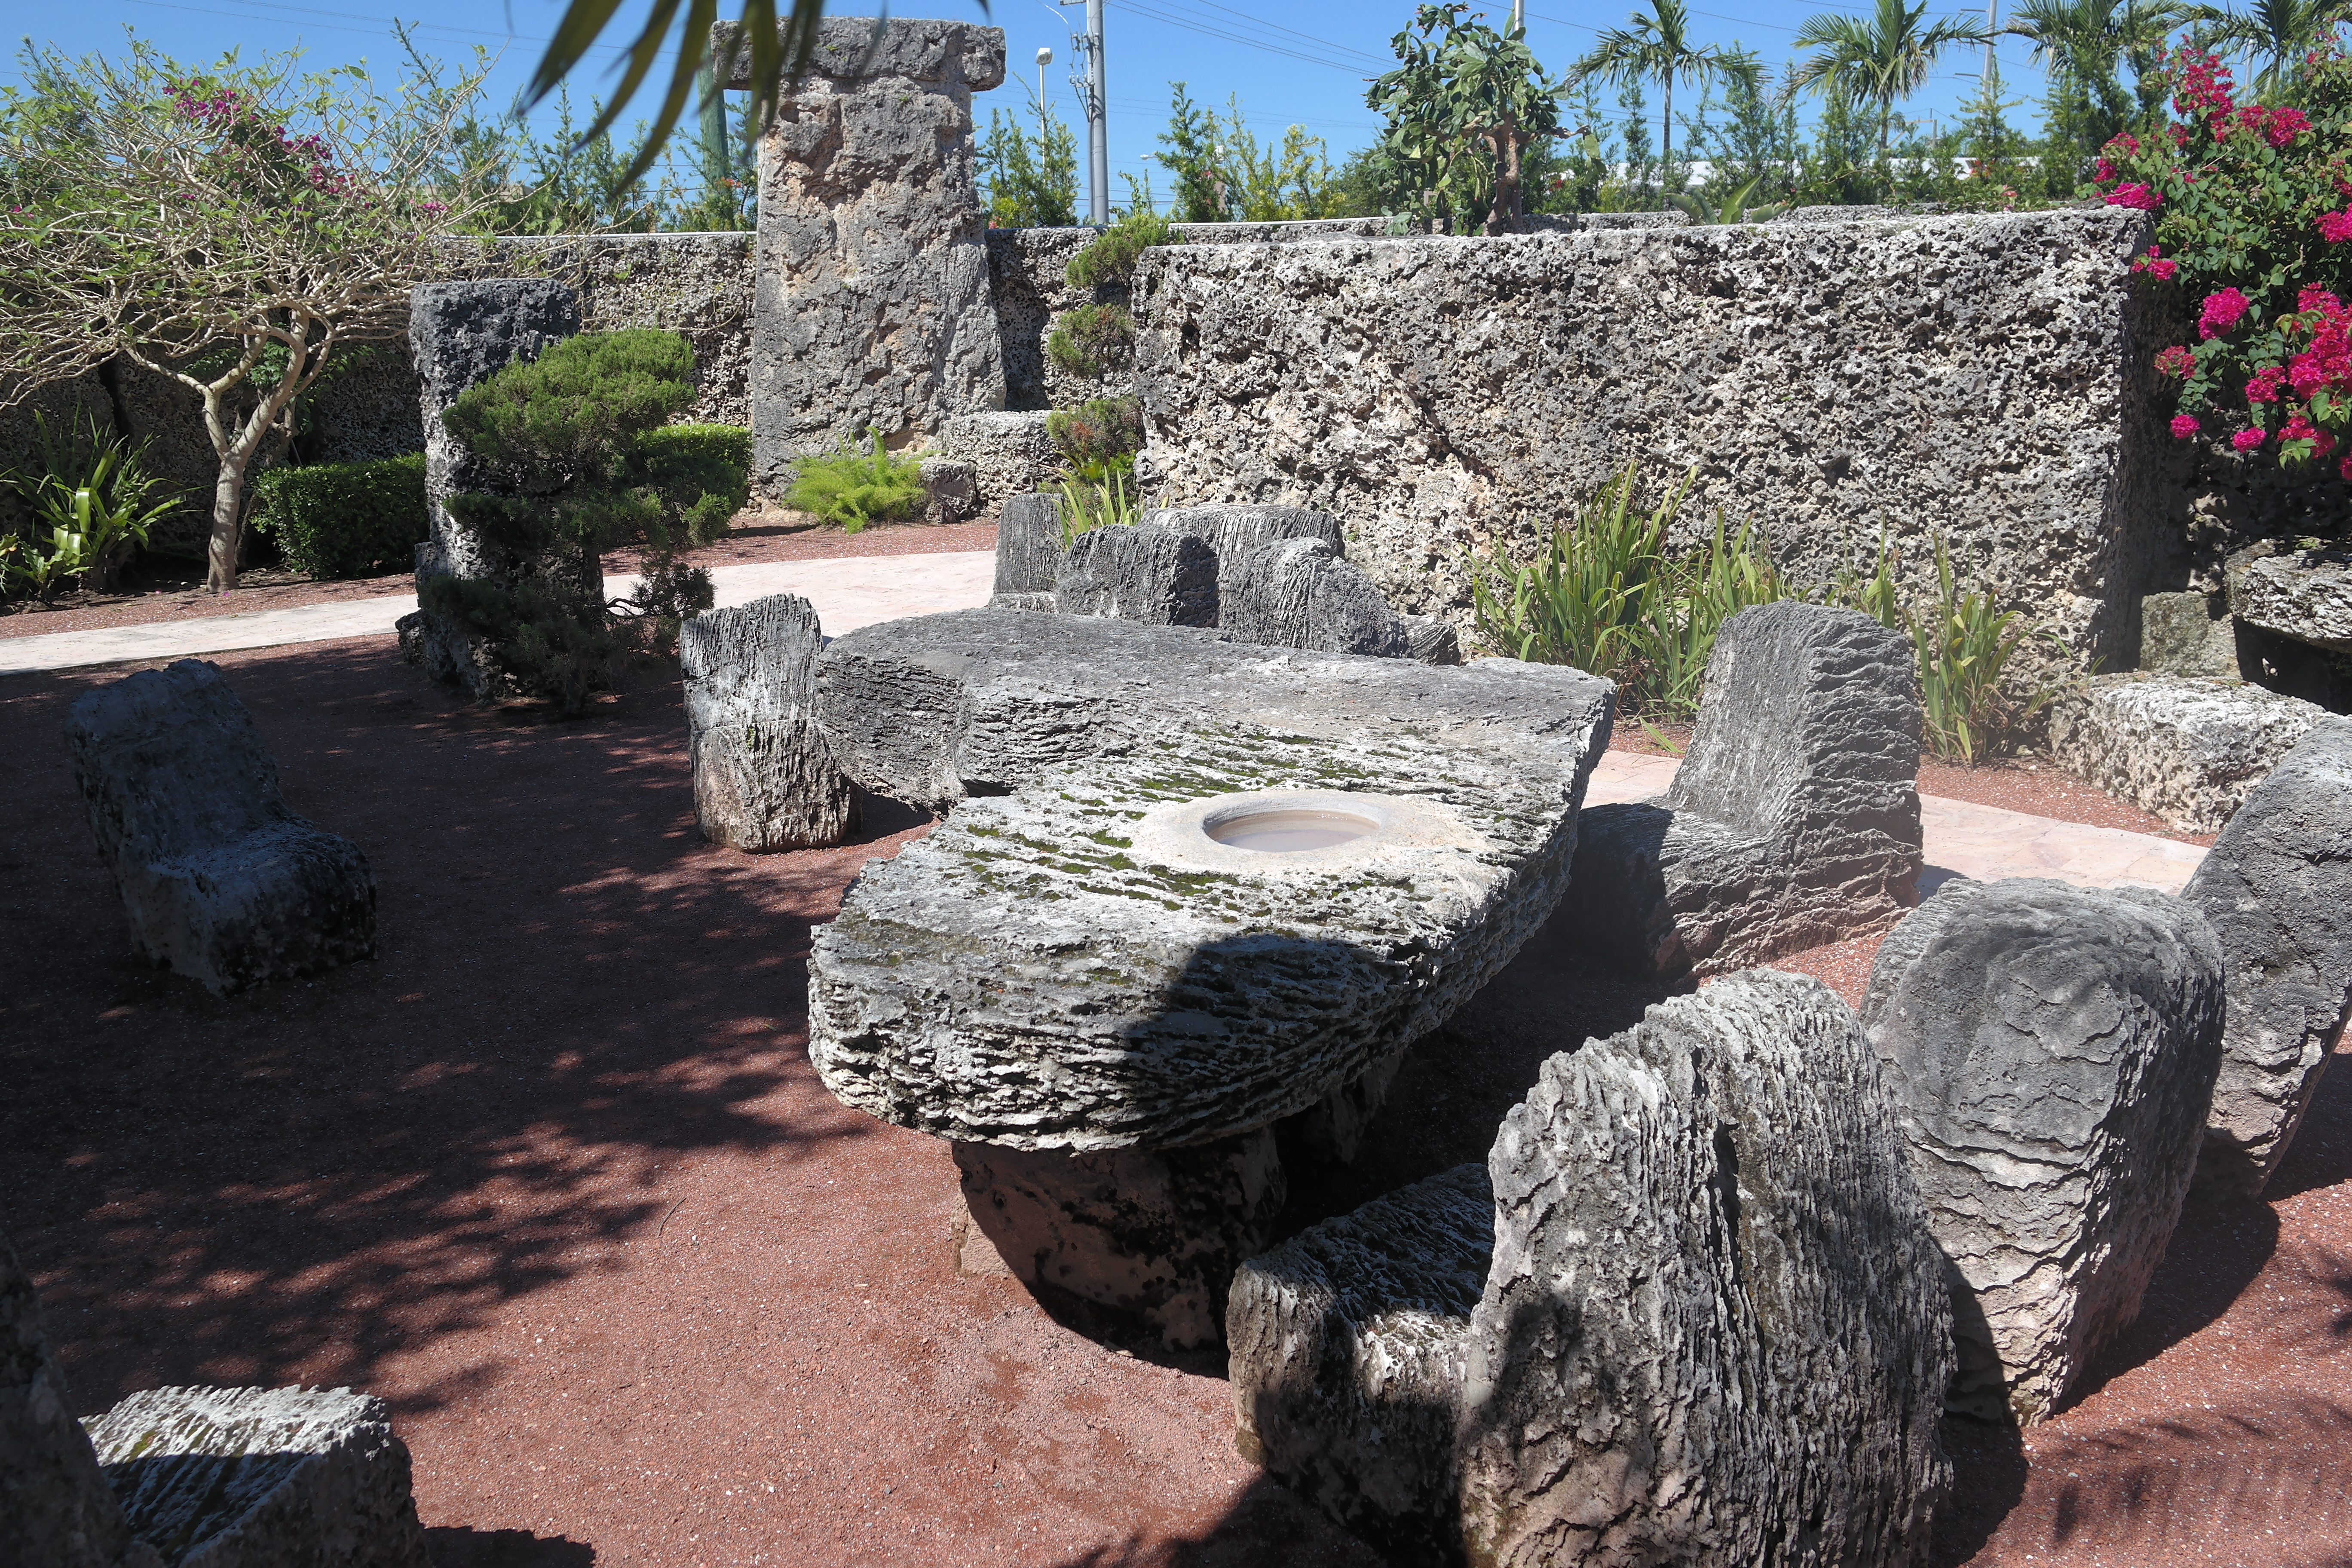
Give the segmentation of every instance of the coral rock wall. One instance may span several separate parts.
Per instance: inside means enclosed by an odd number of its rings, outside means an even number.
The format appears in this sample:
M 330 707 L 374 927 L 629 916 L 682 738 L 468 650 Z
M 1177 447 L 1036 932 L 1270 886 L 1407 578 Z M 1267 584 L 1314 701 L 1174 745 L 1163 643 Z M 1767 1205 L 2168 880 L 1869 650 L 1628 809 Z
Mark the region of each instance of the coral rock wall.
M 1717 509 L 1768 531 L 1776 557 L 1800 580 L 1820 582 L 1872 562 L 1882 527 L 1900 548 L 1914 589 L 1932 582 L 1931 535 L 1948 536 L 1960 575 L 2113 668 L 2128 666 L 2167 510 L 2179 502 L 2154 459 L 2166 433 L 2126 262 L 2145 238 L 2140 216 L 2109 208 L 2053 212 L 1261 246 L 1191 247 L 1148 253 L 1135 280 L 1139 383 L 1148 411 L 1147 487 L 1160 503 L 1281 502 L 1331 510 L 1349 528 L 1349 554 L 1402 609 L 1449 616 L 1466 631 L 1473 556 L 1499 543 L 1525 553 L 1601 481 L 1636 458 L 1660 481 L 1696 469 L 1682 526 L 1694 540 Z

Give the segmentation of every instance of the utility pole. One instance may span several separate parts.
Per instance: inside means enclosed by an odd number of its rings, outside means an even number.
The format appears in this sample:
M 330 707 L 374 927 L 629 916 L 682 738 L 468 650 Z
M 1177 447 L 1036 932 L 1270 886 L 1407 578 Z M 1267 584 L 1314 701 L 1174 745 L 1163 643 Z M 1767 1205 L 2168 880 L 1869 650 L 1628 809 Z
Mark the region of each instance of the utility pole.
M 1994 85 L 1997 79 L 1996 37 L 1999 27 L 1998 16 L 1999 0 L 1988 0 L 1988 28 L 1984 78 L 1990 105 Z
M 1104 0 L 1055 0 L 1056 5 L 1086 5 L 1087 30 L 1083 36 L 1073 36 L 1073 46 L 1077 58 L 1073 63 L 1072 81 L 1084 107 L 1088 125 L 1089 222 L 1098 226 L 1109 223 L 1109 184 L 1104 52 Z

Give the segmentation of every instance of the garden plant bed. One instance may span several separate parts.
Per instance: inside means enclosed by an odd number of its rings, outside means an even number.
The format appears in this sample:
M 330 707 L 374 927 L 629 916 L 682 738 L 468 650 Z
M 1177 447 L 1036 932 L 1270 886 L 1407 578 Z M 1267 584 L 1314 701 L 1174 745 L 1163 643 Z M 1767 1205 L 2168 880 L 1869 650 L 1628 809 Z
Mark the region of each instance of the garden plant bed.
M 120 902 L 96 856 L 58 735 L 68 702 L 122 670 L 0 681 L 0 740 L 19 758 L 0 936 L 20 959 L 0 997 L 0 1134 L 12 1147 L 0 1194 L 82 1413 L 173 1383 L 352 1384 L 386 1397 L 410 1448 L 436 1563 L 457 1564 L 1365 1564 L 1374 1555 L 1238 1458 L 1220 1357 L 1161 1355 L 1140 1339 L 1089 1340 L 1003 1277 L 959 1275 L 950 1253 L 958 1188 L 946 1145 L 849 1113 L 819 1087 L 804 1058 L 804 954 L 859 866 L 925 830 L 912 813 L 877 803 L 857 844 L 756 858 L 708 848 L 695 832 L 677 688 L 635 690 L 565 724 L 527 709 L 473 709 L 437 690 L 377 637 L 219 657 L 304 813 L 362 847 L 378 877 L 383 956 L 318 978 L 218 999 L 129 957 Z M 1939 1563 L 2342 1563 L 2352 1540 L 2352 1067 L 2336 1064 L 2269 1197 L 2187 1215 L 2138 1324 L 2097 1370 L 2090 1394 L 2026 1440 L 1948 1422 L 1960 1481 L 1939 1527 Z M 1483 1152 L 1545 1056 L 1628 1023 L 1660 993 L 1588 972 L 1550 931 L 1414 1054 L 1356 1169 L 1294 1184 L 1288 1224 L 1302 1224 Z M 1857 1000 L 1873 942 L 1790 958 Z
M 151 624 L 200 616 L 245 614 L 331 602 L 414 594 L 414 578 L 407 571 L 370 578 L 320 581 L 273 567 L 245 572 L 236 589 L 223 596 L 185 583 L 167 583 L 118 595 L 65 594 L 50 607 L 27 600 L 0 605 L 0 638 Z M 994 547 L 995 524 L 878 524 L 854 535 L 818 523 L 804 513 L 772 510 L 739 514 L 733 533 L 706 548 L 678 557 L 688 563 L 709 567 L 774 562 L 990 550 Z M 605 559 L 607 575 L 636 571 L 637 562 L 623 551 Z

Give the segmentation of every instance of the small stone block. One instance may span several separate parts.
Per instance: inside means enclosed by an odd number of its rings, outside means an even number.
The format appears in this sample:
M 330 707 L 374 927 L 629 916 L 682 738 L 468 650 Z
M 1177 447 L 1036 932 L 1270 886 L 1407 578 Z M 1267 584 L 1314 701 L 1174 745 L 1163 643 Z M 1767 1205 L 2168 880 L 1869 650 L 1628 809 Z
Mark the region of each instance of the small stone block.
M 708 611 L 682 624 L 679 643 L 698 823 L 709 841 L 755 853 L 839 844 L 858 826 L 856 789 L 836 765 L 814 716 L 815 664 L 824 641 L 814 610 L 804 598 L 777 594 L 740 606 Z
M 1114 618 L 1156 626 L 1213 626 L 1218 617 L 1218 563 L 1213 549 L 1203 539 L 1152 525 L 1098 527 L 1079 535 L 1070 546 L 1054 586 L 1056 610 L 1065 615 Z
M 2053 760 L 2080 777 L 2134 804 L 2181 832 L 2218 834 L 2280 761 L 2326 712 L 2317 705 L 2238 680 L 2126 674 L 2096 678 L 2050 708 L 2048 751 Z
M 135 1394 L 88 1425 L 98 1457 L 136 1533 L 174 1564 L 200 1562 L 204 1568 L 428 1568 L 425 1544 L 412 1496 L 410 1455 L 392 1428 L 383 1401 L 348 1390 L 173 1387 Z

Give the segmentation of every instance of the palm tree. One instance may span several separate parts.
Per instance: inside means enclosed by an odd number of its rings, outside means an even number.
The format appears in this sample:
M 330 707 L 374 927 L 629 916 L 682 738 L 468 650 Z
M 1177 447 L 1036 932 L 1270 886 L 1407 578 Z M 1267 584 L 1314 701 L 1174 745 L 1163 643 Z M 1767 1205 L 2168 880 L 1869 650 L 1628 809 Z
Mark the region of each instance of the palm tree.
M 2269 95 L 2294 77 L 2303 58 L 2314 47 L 2331 39 L 2352 9 L 2347 0 L 2255 0 L 2244 13 L 2198 8 L 2201 19 L 2213 24 L 2206 35 L 2210 43 L 2244 51 L 2251 59 L 2263 62 L 2253 84 L 2256 93 Z
M 1983 43 L 1987 35 L 1972 22 L 1951 18 L 1923 26 L 1928 0 L 1907 5 L 1904 0 L 1877 0 L 1875 14 L 1867 18 L 1835 13 L 1816 14 L 1803 23 L 1795 40 L 1797 48 L 1811 50 L 1790 76 L 1790 91 L 1810 89 L 1876 107 L 1879 121 L 1879 153 L 1885 156 L 1895 105 L 1923 86 L 1938 55 L 1954 45 Z
M 1603 30 L 1592 50 L 1573 67 L 1571 79 L 1592 75 L 1617 86 L 1654 79 L 1662 84 L 1664 99 L 1662 115 L 1661 169 L 1671 163 L 1671 110 L 1674 87 L 1678 79 L 1687 86 L 1724 78 L 1728 68 L 1728 58 L 1715 45 L 1693 46 L 1688 36 L 1689 13 L 1681 0 L 1653 0 L 1648 15 L 1637 10 L 1630 18 L 1630 27 Z
M 2005 32 L 2031 41 L 2034 58 L 2067 91 L 2073 92 L 2086 113 L 2086 146 L 2098 147 L 2132 121 L 2134 103 L 2118 76 L 2118 63 L 2133 71 L 2140 119 L 2151 118 L 2155 104 L 2149 81 L 2169 34 L 2198 17 L 2201 8 L 2184 0 L 2021 0 Z

